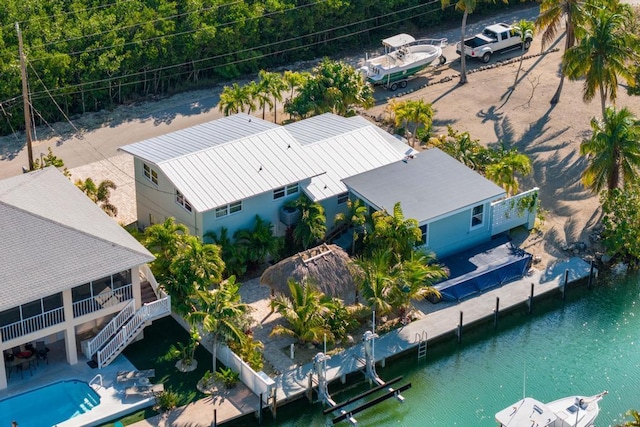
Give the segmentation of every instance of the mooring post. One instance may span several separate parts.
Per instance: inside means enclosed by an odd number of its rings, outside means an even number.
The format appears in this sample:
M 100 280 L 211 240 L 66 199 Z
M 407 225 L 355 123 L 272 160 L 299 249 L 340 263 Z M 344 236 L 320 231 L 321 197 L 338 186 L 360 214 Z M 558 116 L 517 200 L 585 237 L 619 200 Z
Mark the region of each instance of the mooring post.
M 533 307 L 534 291 L 534 283 L 531 283 L 530 293 L 529 300 L 529 314 L 533 313 L 532 312 Z
M 590 289 L 591 288 L 594 271 L 594 264 L 593 260 L 594 259 L 590 260 L 590 271 L 588 279 L 588 289 Z
M 213 418 L 212 427 L 217 427 L 217 409 L 214 409 L 213 414 Z
M 496 306 L 494 312 L 494 328 L 497 327 L 498 322 L 499 306 L 500 298 L 498 297 L 496 297 Z
M 565 271 L 564 278 L 564 282 L 562 292 L 563 301 L 565 299 L 566 295 L 566 290 L 568 283 L 569 271 L 567 268 Z
M 460 311 L 460 316 L 459 323 L 457 329 L 458 343 L 461 343 L 462 330 L 463 318 L 463 311 Z
M 273 390 L 272 407 L 272 415 L 274 419 L 276 419 L 277 405 L 277 390 L 274 386 Z
M 263 398 L 263 393 L 260 393 L 259 398 L 258 420 L 259 425 L 263 424 L 262 423 L 262 416 Z
M 313 380 L 313 372 L 309 372 L 308 382 L 307 391 L 307 397 L 309 401 L 309 403 L 313 403 L 312 399 L 313 395 L 312 397 L 313 390 L 312 392 Z

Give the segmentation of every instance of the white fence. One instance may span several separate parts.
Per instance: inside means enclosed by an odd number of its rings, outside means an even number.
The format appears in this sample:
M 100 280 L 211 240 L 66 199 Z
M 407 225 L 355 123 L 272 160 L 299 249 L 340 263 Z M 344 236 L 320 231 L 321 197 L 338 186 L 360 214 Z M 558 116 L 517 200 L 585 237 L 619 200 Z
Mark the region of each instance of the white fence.
M 536 216 L 538 204 L 538 193 L 539 189 L 536 188 L 519 194 L 515 196 L 492 203 L 491 207 L 492 215 L 492 236 L 496 235 L 522 225 L 526 225 L 529 230 L 533 228 Z
M 251 367 L 225 345 L 219 344 L 217 351 L 217 358 L 227 367 L 240 374 L 240 379 L 252 392 L 258 396 L 262 395 L 263 405 L 268 405 L 268 399 L 275 384 L 274 380 L 272 379 L 262 371 L 258 372 L 254 371 Z

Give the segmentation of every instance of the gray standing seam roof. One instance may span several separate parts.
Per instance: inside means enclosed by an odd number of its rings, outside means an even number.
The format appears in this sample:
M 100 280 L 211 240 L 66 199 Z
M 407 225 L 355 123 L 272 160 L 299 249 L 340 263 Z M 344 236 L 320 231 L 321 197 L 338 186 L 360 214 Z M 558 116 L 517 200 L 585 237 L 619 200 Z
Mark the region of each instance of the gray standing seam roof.
M 55 168 L 51 167 L 0 181 L 0 232 L 3 237 L 0 247 L 0 311 L 46 296 L 152 261 L 155 257 L 126 231 L 89 199 Z
M 507 195 L 502 188 L 438 149 L 434 148 L 419 153 L 411 158 L 384 166 L 343 180 L 346 186 L 379 208 L 391 213 L 396 202 L 400 202 L 405 218 L 413 218 L 422 223 L 427 222 L 487 200 L 495 200 Z

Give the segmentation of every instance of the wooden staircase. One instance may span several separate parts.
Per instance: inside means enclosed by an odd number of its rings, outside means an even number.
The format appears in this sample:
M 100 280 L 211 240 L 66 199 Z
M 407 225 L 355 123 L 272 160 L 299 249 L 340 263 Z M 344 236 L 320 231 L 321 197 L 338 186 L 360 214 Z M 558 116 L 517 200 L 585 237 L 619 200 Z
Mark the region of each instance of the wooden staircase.
M 141 282 L 141 298 L 142 304 L 144 304 L 152 302 L 157 300 L 158 299 L 155 292 L 152 287 L 149 281 L 145 280 Z

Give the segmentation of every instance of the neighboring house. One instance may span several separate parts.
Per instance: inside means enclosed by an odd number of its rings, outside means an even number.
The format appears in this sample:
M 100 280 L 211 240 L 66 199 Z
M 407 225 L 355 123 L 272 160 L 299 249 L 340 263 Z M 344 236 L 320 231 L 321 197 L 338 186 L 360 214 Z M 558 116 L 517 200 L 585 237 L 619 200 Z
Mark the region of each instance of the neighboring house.
M 94 347 L 88 358 L 98 353 L 103 354 L 102 364 L 108 364 L 114 352 L 104 353 L 102 345 L 110 344 L 116 353 L 133 338 L 128 336 L 123 341 L 114 343 L 112 336 L 123 325 L 133 320 L 138 321 L 135 335 L 139 335 L 142 325 L 149 317 L 140 317 L 139 312 L 148 312 L 148 306 L 142 307 L 140 269 L 155 258 L 128 233 L 88 198 L 55 168 L 50 167 L 0 181 L 0 232 L 2 236 L 0 280 L 0 348 L 5 356 L 0 363 L 0 389 L 7 388 L 7 369 L 16 363 L 12 358 L 13 349 L 40 342 L 47 344 L 64 340 L 67 363 L 74 365 L 79 361 L 78 347 Z M 118 312 L 120 321 L 111 332 L 97 334 L 105 338 L 97 344 L 94 340 L 81 342 L 95 334 L 94 330 L 108 323 Z M 163 306 L 168 307 L 168 301 L 162 301 Z
M 391 164 L 343 180 L 353 196 L 362 200 L 373 210 L 385 210 L 391 213 L 396 203 L 400 202 L 405 218 L 412 218 L 417 220 L 423 235 L 423 244 L 441 258 L 488 241 L 495 235 L 493 210 L 504 203 L 498 201 L 506 197 L 505 190 L 435 147 L 401 161 Z M 528 216 L 512 213 L 513 218 L 519 221 L 512 226 L 528 224 L 531 229 L 532 224 L 528 223 Z
M 277 125 L 246 114 L 238 114 L 122 147 L 121 150 L 134 156 L 138 226 L 143 228 L 171 217 L 188 227 L 191 233 L 201 237 L 207 232 L 219 233 L 223 226 L 232 234 L 239 229 L 252 228 L 256 214 L 274 225 L 274 233 L 281 236 L 285 233 L 288 222 L 281 209 L 285 203 L 305 193 L 312 200 L 321 203 L 325 209 L 329 229 L 337 212 L 346 212 L 347 190 L 342 179 L 400 160 L 414 151 L 403 143 L 366 120 L 359 117 L 346 118 L 331 114 L 324 114 L 284 126 Z

